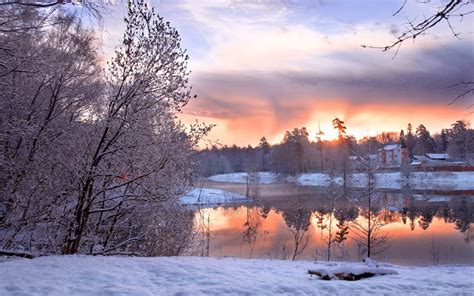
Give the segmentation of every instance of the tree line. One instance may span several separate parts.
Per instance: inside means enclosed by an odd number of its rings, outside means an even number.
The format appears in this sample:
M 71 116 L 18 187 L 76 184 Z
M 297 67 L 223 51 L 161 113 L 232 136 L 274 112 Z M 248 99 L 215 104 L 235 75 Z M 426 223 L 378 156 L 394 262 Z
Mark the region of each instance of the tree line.
M 271 145 L 265 137 L 261 138 L 258 145 L 244 147 L 220 145 L 213 145 L 199 151 L 198 155 L 200 163 L 199 169 L 202 176 L 236 172 L 270 171 L 277 174 L 292 175 L 305 172 L 316 171 L 331 173 L 341 173 L 358 168 L 350 167 L 349 157 L 367 159 L 388 144 L 399 144 L 404 148 L 408 149 L 410 158 L 428 153 L 448 153 L 452 159 L 466 161 L 473 157 L 474 151 L 474 131 L 466 121 L 458 120 L 449 127 L 438 133 L 433 134 L 422 124 L 415 128 L 410 124 L 399 132 L 384 132 L 374 136 L 367 136 L 358 140 L 354 137 L 346 133 L 347 128 L 344 122 L 336 117 L 333 121 L 333 126 L 338 132 L 338 138 L 331 140 L 323 140 L 320 133 L 311 136 L 305 127 L 285 131 L 283 141 Z

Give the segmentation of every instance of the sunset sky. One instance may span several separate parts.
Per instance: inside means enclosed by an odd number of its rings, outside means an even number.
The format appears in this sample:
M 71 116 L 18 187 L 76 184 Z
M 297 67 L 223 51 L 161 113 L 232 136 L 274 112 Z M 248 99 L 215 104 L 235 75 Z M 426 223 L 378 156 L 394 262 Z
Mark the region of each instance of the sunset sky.
M 182 46 L 187 49 L 190 57 L 191 83 L 198 98 L 190 102 L 180 117 L 187 123 L 196 120 L 217 124 L 208 139 L 229 145 L 255 145 L 261 136 L 265 136 L 272 142 L 281 141 L 284 131 L 296 127 L 307 127 L 313 139 L 318 129 L 318 121 L 329 138 L 336 134 L 331 127 L 331 120 L 337 116 L 346 122 L 349 134 L 359 137 L 384 131 L 398 131 L 410 122 L 415 126 L 422 122 L 433 133 L 461 118 L 472 122 L 473 96 L 451 106 L 447 105 L 456 95 L 456 91 L 447 87 L 461 81 L 474 80 L 473 17 L 467 17 L 461 22 L 453 19 L 453 24 L 461 39 L 455 39 L 446 23 L 442 23 L 427 35 L 413 42 L 405 42 L 396 57 L 394 53 L 362 48 L 361 44 L 379 46 L 386 45 L 395 39 L 395 34 L 403 29 L 407 19 L 428 15 L 444 0 L 434 0 L 427 4 L 409 0 L 404 10 L 396 16 L 392 16 L 402 4 L 404 0 L 325 0 L 299 1 L 271 0 L 235 0 L 211 1 L 179 0 L 175 1 L 151 1 L 157 12 L 176 27 L 182 36 Z M 110 14 L 105 16 L 101 37 L 107 54 L 120 41 L 125 2 L 117 0 Z

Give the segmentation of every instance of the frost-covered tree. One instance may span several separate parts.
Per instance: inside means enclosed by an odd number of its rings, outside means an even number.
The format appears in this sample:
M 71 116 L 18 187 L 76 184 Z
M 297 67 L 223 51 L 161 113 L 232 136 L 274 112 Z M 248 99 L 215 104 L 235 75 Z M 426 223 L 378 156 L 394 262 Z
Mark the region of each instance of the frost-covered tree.
M 51 16 L 32 9 L 13 9 L 0 10 L 0 18 L 2 22 L 0 61 L 0 86 L 1 130 L 0 134 L 3 154 L 1 178 L 4 185 L 1 200 L 6 209 L 1 239 L 4 248 L 14 247 L 16 241 L 26 239 L 40 241 L 44 245 L 49 245 L 49 240 L 56 240 L 56 228 L 51 225 L 60 225 L 61 213 L 60 207 L 67 208 L 67 198 L 76 190 L 77 182 L 76 175 L 80 168 L 84 150 L 83 142 L 91 130 L 91 124 L 85 117 L 87 113 L 95 109 L 98 98 L 104 89 L 94 45 L 94 37 L 71 16 Z M 39 237 L 43 231 L 49 235 Z M 39 236 L 29 235 L 33 233 Z
M 352 148 L 352 139 L 346 135 L 346 127 L 343 121 L 336 117 L 332 122 L 334 128 L 338 131 L 337 150 L 336 154 L 334 158 L 334 163 L 336 171 L 342 173 L 343 179 L 343 185 L 344 187 L 348 186 L 349 181 L 351 172 L 350 156 Z
M 309 134 L 304 126 L 303 128 L 296 128 L 291 131 L 286 131 L 282 143 L 273 147 L 272 161 L 274 166 L 274 172 L 284 174 L 291 174 L 291 175 L 304 172 L 308 170 L 310 166 L 308 162 L 310 145 L 309 140 Z
M 423 155 L 426 153 L 431 153 L 435 152 L 435 142 L 427 128 L 422 124 L 421 124 L 417 127 L 416 132 L 417 137 L 416 139 L 416 143 L 414 149 L 414 153 Z
M 100 69 L 93 33 L 83 28 L 74 16 L 58 14 L 54 17 L 42 11 L 29 8 L 14 8 L 0 11 L 2 29 L 0 33 L 1 117 L 1 138 L 4 155 L 0 180 L 2 184 L 2 214 L 0 244 L 5 248 L 69 254 L 79 252 L 101 253 L 126 251 L 130 247 L 148 240 L 147 229 L 138 226 L 155 221 L 145 211 L 159 212 L 165 202 L 171 203 L 183 192 L 185 184 L 194 173 L 193 150 L 199 138 L 209 130 L 208 126 L 196 125 L 186 128 L 177 121 L 175 116 L 190 98 L 190 89 L 188 85 L 187 56 L 180 46 L 180 38 L 177 32 L 142 1 L 130 1 L 123 42 L 105 72 Z
M 56 0 L 30 1 L 32 0 L 5 0 L 0 3 L 0 8 L 20 7 L 39 8 L 57 8 L 61 6 L 66 4 L 73 5 L 77 7 L 83 8 L 95 17 L 100 18 L 102 17 L 102 12 L 105 8 L 106 4 L 110 3 L 112 1 L 102 0 L 80 0 L 76 1 Z
M 408 123 L 406 136 L 405 137 L 405 141 L 411 158 L 412 157 L 413 157 L 414 150 L 416 143 L 416 136 L 414 135 L 413 128 L 411 124 L 412 123 Z
M 470 155 L 474 154 L 474 130 L 469 128 L 468 124 L 465 121 L 459 120 L 452 124 L 447 136 L 449 143 L 447 149 L 448 152 L 451 157 L 461 159 L 465 159 Z
M 264 137 L 262 137 L 259 142 L 258 149 L 259 147 L 259 154 L 261 161 L 261 171 L 268 171 L 269 167 L 269 156 L 271 147 L 266 138 Z
M 125 208 L 127 212 L 132 212 L 137 203 L 162 202 L 181 194 L 186 179 L 190 172 L 187 162 L 192 147 L 195 143 L 175 120 L 174 113 L 180 110 L 190 98 L 190 89 L 188 85 L 187 56 L 180 46 L 179 33 L 160 17 L 142 1 L 130 1 L 122 46 L 116 50 L 114 59 L 109 63 L 107 75 L 107 90 L 99 110 L 95 115 L 98 119 L 88 147 L 90 148 L 84 169 L 78 177 L 81 181 L 74 203 L 72 214 L 73 218 L 68 223 L 62 249 L 62 253 L 76 253 L 79 249 L 82 236 L 86 233 L 92 214 L 117 211 Z M 199 136 L 199 129 L 193 131 Z M 119 178 L 125 174 L 127 178 Z

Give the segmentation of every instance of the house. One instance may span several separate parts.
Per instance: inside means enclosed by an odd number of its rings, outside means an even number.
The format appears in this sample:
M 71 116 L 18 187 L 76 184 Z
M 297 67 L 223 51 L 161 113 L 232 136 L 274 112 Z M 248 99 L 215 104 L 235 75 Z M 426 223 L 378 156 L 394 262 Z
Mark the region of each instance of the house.
M 381 149 L 378 150 L 378 160 L 381 166 L 388 167 L 397 167 L 401 166 L 405 162 L 409 162 L 409 154 L 408 149 L 403 147 L 399 144 L 391 144 L 385 146 Z
M 423 155 L 414 155 L 412 164 L 437 165 L 445 165 L 450 163 L 450 158 L 449 154 L 445 153 L 426 153 Z
M 432 160 L 445 161 L 449 159 L 449 154 L 445 153 L 426 153 L 425 156 L 430 160 Z

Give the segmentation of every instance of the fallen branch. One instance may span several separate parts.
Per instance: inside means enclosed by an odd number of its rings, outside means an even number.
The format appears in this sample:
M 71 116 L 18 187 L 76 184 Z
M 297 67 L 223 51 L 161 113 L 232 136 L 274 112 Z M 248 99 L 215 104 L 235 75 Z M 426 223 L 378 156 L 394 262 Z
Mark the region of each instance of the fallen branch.
M 12 251 L 8 250 L 0 249 L 0 256 L 8 256 L 19 257 L 23 258 L 32 259 L 36 257 L 32 254 L 28 252 Z

